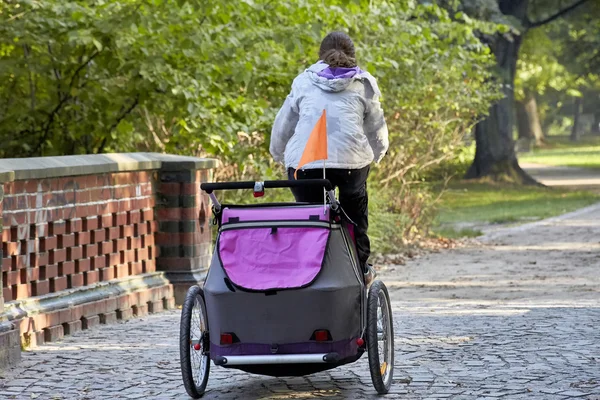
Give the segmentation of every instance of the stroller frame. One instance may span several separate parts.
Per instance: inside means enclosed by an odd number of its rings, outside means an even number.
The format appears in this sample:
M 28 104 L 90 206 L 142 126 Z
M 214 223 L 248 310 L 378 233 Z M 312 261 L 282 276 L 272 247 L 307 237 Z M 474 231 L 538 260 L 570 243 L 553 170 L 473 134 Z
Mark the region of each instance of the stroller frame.
M 216 366 L 239 369 L 250 373 L 274 376 L 302 376 L 334 368 L 357 361 L 366 351 L 369 356 L 369 365 L 373 383 L 378 393 L 383 394 L 388 392 L 393 379 L 394 356 L 392 311 L 388 291 L 382 281 L 376 280 L 367 288 L 358 261 L 352 227 L 335 196 L 335 189 L 327 179 L 288 181 L 203 183 L 200 188 L 209 195 L 219 232 L 212 263 L 204 283 L 204 289 L 197 285 L 190 287 L 182 308 L 180 331 L 180 357 L 183 382 L 187 392 L 192 398 L 200 398 L 206 389 L 211 359 Z M 320 227 L 329 229 L 323 262 L 317 272 L 295 285 L 270 287 L 262 280 L 269 280 L 268 271 L 251 280 L 257 287 L 245 287 L 242 278 L 250 275 L 238 261 L 232 262 L 224 256 L 245 245 L 245 233 L 239 229 L 272 229 L 271 233 L 288 228 L 312 230 L 316 231 Z M 308 342 L 273 345 L 269 352 L 264 343 L 281 343 L 282 331 L 288 330 L 297 331 L 303 326 L 282 314 L 281 321 L 292 325 L 285 327 L 271 315 L 263 332 L 257 333 L 247 323 L 260 325 L 261 321 L 238 321 L 229 317 L 223 325 L 217 315 L 227 315 L 230 308 L 240 302 L 249 307 L 248 303 L 256 302 L 255 307 L 248 310 L 269 308 L 271 312 L 279 307 L 278 301 L 289 315 L 290 309 L 310 295 L 310 301 L 324 293 L 331 293 L 337 279 L 352 283 L 350 304 L 343 302 L 330 306 L 351 322 L 327 325 L 328 329 L 316 329 Z M 216 190 L 253 189 L 255 197 L 263 196 L 265 188 L 311 187 L 325 191 L 330 204 L 290 203 L 247 205 L 222 205 L 214 194 Z M 283 222 L 274 217 L 273 222 L 240 219 L 239 215 L 273 213 L 280 217 L 282 209 L 287 213 Z M 311 312 L 316 312 L 315 319 L 319 321 L 327 320 L 331 316 L 320 313 L 315 309 L 307 311 L 299 307 L 297 319 L 311 322 Z M 311 221 L 296 220 L 288 215 L 313 211 L 320 206 L 324 216 L 311 215 Z M 236 245 L 220 244 L 221 235 L 237 230 Z M 301 270 L 290 270 L 292 275 L 308 273 Z M 253 262 L 263 271 L 269 270 L 259 262 Z M 313 234 L 306 240 L 323 240 Z M 245 340 L 240 340 L 234 332 L 241 332 Z M 236 216 L 223 221 L 225 213 Z M 301 279 L 286 275 L 286 281 Z M 333 261 L 343 266 L 331 267 Z M 310 257 L 306 263 L 316 263 Z M 383 342 L 383 349 L 379 348 L 379 341 Z M 332 338 L 343 338 L 335 343 Z M 250 242 L 258 240 L 249 236 Z M 343 283 L 338 291 L 343 293 Z M 215 342 L 220 334 L 220 343 Z

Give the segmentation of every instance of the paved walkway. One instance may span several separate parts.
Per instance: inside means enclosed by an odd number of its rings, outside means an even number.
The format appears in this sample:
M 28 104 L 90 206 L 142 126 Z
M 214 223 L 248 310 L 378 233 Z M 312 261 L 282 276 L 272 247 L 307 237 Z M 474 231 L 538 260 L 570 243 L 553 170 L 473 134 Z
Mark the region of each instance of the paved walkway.
M 389 399 L 572 399 L 579 398 L 600 400 L 600 233 L 600 204 L 566 217 L 505 230 L 459 249 L 431 254 L 402 266 L 383 266 L 380 275 L 390 288 L 394 309 L 396 341 L 396 379 Z M 187 399 L 180 377 L 177 344 L 179 311 L 170 312 L 87 331 L 24 354 L 24 362 L 0 379 L 0 399 Z M 206 399 L 301 399 L 318 398 L 363 399 L 376 397 L 364 357 L 355 364 L 304 378 L 278 379 L 225 370 L 212 366 Z
M 600 170 L 596 169 L 545 165 L 541 164 L 527 163 L 520 163 L 520 166 L 533 177 L 544 185 L 551 186 L 565 187 L 577 189 L 588 190 L 600 192 Z

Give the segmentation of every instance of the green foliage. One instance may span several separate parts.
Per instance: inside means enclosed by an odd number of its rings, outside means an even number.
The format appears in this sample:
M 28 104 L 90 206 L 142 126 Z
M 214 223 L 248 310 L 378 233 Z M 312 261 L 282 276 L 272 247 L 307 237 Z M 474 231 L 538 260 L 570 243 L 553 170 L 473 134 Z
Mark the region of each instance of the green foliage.
M 346 30 L 355 41 L 360 66 L 378 77 L 390 131 L 391 148 L 384 162 L 374 170 L 373 181 L 403 199 L 375 204 L 377 219 L 399 214 L 397 224 L 403 234 L 416 234 L 417 226 L 431 220 L 430 205 L 434 194 L 419 188 L 421 182 L 445 171 L 439 165 L 450 162 L 462 152 L 462 140 L 498 96 L 488 70 L 493 64 L 493 56 L 473 32 L 494 32 L 500 25 L 486 23 L 460 12 L 449 13 L 437 5 L 420 5 L 413 1 L 359 0 L 292 0 L 285 2 L 266 0 L 94 0 L 85 2 L 73 0 L 19 0 L 0 3 L 0 104 L 0 157 L 11 157 L 139 151 L 154 151 L 219 158 L 225 166 L 216 171 L 216 179 L 270 179 L 284 177 L 282 167 L 272 162 L 268 149 L 271 124 L 296 75 L 316 60 L 321 38 L 331 30 Z M 227 200 L 237 201 L 246 197 L 241 193 L 230 193 Z

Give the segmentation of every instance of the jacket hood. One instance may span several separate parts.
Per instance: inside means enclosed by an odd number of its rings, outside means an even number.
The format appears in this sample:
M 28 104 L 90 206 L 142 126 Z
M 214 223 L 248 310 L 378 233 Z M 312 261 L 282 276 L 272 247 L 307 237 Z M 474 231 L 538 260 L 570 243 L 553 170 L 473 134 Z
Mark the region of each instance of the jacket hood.
M 363 72 L 359 67 L 349 68 L 332 68 L 320 60 L 319 62 L 309 67 L 306 71 L 312 83 L 323 90 L 331 92 L 339 92 L 345 90 L 355 79 L 360 79 Z

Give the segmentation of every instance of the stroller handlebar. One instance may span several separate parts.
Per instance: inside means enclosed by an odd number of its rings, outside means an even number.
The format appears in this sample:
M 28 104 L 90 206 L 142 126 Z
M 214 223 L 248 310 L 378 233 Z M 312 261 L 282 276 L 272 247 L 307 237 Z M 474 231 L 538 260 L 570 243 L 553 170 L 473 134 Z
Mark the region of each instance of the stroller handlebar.
M 256 182 L 252 181 L 234 182 L 208 183 L 202 183 L 199 187 L 208 194 L 210 194 L 216 190 L 221 190 L 256 189 L 258 185 L 265 189 L 276 188 L 286 188 L 309 187 L 322 187 L 328 192 L 334 189 L 329 180 L 325 179 L 305 179 L 301 180 L 282 180 L 272 181 Z

